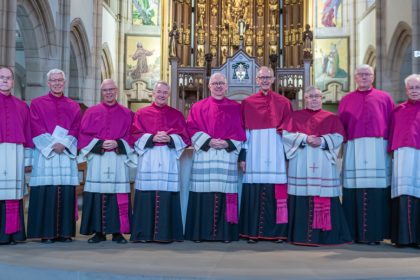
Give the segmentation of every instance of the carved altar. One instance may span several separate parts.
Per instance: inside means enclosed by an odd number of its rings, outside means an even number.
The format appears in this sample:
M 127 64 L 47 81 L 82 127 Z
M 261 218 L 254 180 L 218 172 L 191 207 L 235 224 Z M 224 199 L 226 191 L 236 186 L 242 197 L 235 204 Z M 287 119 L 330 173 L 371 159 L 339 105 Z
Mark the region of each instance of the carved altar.
M 255 77 L 258 68 L 263 65 L 272 66 L 276 79 L 274 90 L 290 98 L 296 107 L 300 107 L 299 100 L 303 87 L 310 84 L 310 67 L 312 56 L 308 39 L 312 40 L 311 36 L 303 34 L 306 21 L 304 6 L 309 0 L 177 0 L 172 0 L 172 31 L 170 39 L 169 54 L 172 91 L 171 96 L 171 105 L 187 114 L 191 105 L 195 102 L 208 96 L 207 87 L 209 75 L 217 71 L 222 71 L 229 79 L 228 97 L 239 101 L 250 94 L 257 91 Z

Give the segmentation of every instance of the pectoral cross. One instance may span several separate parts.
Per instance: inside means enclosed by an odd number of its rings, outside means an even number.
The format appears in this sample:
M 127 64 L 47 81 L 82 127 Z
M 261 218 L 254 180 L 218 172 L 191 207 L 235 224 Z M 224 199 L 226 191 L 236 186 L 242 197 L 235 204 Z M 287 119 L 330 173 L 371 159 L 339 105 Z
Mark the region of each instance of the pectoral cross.
M 269 166 L 271 162 L 272 161 L 269 160 L 265 161 L 266 165 Z
M 368 163 L 368 161 L 366 160 L 364 161 L 365 167 L 366 167 Z
M 6 178 L 7 174 L 7 171 L 6 170 L 2 173 Z
M 114 174 L 114 173 L 110 171 L 110 167 L 109 166 L 107 172 L 103 173 L 106 175 L 107 175 L 107 179 L 110 179 L 110 175 Z
M 314 162 L 313 165 L 308 168 L 311 168 L 313 173 L 315 172 L 315 169 L 320 168 L 316 166 Z

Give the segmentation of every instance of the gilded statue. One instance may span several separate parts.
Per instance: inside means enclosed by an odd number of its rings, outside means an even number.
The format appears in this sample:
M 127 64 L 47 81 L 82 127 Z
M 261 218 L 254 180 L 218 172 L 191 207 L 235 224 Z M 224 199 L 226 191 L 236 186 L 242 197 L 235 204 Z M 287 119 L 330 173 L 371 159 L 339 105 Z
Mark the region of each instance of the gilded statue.
M 275 0 L 271 0 L 269 4 L 270 16 L 270 23 L 271 27 L 275 27 L 276 25 L 276 18 L 278 17 L 277 12 L 277 1 Z

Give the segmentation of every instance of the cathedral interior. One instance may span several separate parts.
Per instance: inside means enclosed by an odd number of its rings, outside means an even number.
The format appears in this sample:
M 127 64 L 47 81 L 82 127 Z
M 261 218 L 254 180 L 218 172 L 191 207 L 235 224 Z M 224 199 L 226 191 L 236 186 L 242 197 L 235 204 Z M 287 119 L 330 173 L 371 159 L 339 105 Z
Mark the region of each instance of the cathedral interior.
M 302 90 L 309 85 L 315 85 L 324 92 L 324 108 L 334 111 L 342 96 L 354 89 L 353 73 L 356 65 L 369 64 L 375 69 L 375 87 L 389 92 L 397 103 L 405 100 L 403 79 L 410 74 L 420 72 L 419 1 L 405 0 L 403 6 L 392 0 L 361 0 L 353 1 L 331 0 L 139 0 L 53 0 L 18 0 L 14 1 L 1 1 L 0 8 L 3 23 L 0 27 L 0 64 L 14 68 L 16 72 L 15 95 L 29 103 L 34 98 L 48 91 L 45 74 L 52 68 L 63 69 L 67 75 L 66 94 L 85 108 L 100 102 L 100 84 L 103 79 L 110 78 L 116 81 L 120 89 L 119 102 L 128 106 L 134 111 L 138 108 L 150 104 L 151 92 L 156 81 L 165 80 L 171 83 L 171 105 L 181 110 L 186 116 L 193 102 L 209 96 L 207 84 L 210 74 L 221 70 L 227 77 L 229 86 L 227 97 L 239 101 L 258 90 L 255 84 L 255 74 L 259 67 L 268 66 L 273 69 L 276 80 L 273 90 L 288 97 L 296 108 L 302 108 Z

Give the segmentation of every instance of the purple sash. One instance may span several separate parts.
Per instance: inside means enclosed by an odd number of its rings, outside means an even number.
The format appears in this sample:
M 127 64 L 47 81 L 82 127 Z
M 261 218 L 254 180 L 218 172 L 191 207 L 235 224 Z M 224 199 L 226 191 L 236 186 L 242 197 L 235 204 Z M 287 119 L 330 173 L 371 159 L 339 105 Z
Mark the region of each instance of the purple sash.
M 228 223 L 237 224 L 238 224 L 238 194 L 236 193 L 226 193 L 226 218 Z
M 331 218 L 330 209 L 331 205 L 330 198 L 328 197 L 323 197 L 315 196 L 314 199 L 314 215 L 312 228 L 315 229 L 320 229 L 323 231 L 328 231 L 332 229 L 331 222 Z
M 287 199 L 288 195 L 287 194 L 287 184 L 275 184 L 275 197 L 277 206 L 276 213 L 276 224 L 284 224 L 288 223 L 288 218 Z
M 120 225 L 120 233 L 122 234 L 126 233 L 130 233 L 130 228 L 128 212 L 129 212 L 129 197 L 128 193 L 117 193 L 117 201 L 119 209 Z
M 7 200 L 5 201 L 6 205 L 6 218 L 5 233 L 8 234 L 12 234 L 20 231 L 20 221 L 19 204 L 20 200 Z

